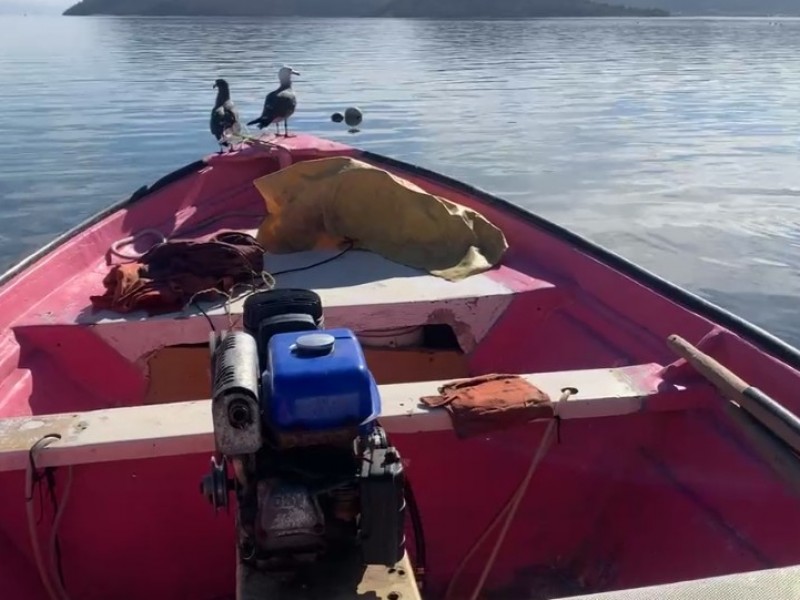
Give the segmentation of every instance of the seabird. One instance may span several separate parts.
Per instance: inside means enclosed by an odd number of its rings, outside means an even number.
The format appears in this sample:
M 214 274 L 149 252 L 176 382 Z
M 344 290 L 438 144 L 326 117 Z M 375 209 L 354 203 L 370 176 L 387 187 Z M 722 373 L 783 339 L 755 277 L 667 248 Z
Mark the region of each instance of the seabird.
M 295 94 L 292 88 L 291 75 L 301 75 L 289 66 L 283 66 L 279 71 L 279 87 L 266 96 L 262 113 L 260 117 L 247 123 L 247 125 L 257 125 L 260 130 L 266 127 L 275 122 L 277 136 L 279 133 L 278 125 L 282 120 L 284 124 L 284 135 L 288 138 L 288 120 L 295 111 L 297 102 Z
M 357 127 L 361 124 L 363 119 L 363 115 L 360 109 L 356 107 L 348 107 L 344 114 L 344 120 L 346 124 L 350 129 L 351 133 L 357 131 Z
M 222 149 L 231 147 L 230 136 L 241 134 L 241 126 L 236 109 L 230 98 L 230 92 L 228 83 L 223 79 L 217 79 L 213 87 L 217 89 L 217 95 L 214 107 L 211 112 L 210 125 L 210 130 L 220 145 L 220 154 Z

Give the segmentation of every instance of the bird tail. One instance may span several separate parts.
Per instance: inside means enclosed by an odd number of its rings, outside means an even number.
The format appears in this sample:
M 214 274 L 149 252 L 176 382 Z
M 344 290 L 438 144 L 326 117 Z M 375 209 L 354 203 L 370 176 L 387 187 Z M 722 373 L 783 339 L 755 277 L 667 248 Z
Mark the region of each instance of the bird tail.
M 261 129 L 269 126 L 276 119 L 272 111 L 265 112 L 259 117 L 248 123 L 247 124 L 248 126 L 253 125 L 257 125 Z

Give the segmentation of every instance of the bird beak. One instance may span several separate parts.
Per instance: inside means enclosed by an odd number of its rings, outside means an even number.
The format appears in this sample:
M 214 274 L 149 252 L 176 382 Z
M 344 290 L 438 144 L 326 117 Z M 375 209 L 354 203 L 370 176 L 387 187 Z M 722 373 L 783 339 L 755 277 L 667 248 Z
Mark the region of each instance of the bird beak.
M 212 89 L 216 89 L 218 87 L 216 83 L 212 86 Z
M 301 74 L 293 69 L 291 70 L 291 74 L 297 76 L 301 76 L 299 75 Z

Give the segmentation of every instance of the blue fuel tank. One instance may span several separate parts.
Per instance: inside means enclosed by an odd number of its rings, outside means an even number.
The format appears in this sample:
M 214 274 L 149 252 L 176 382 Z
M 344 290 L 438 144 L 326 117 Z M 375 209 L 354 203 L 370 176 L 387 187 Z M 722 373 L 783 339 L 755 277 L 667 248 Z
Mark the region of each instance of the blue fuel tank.
M 378 416 L 381 408 L 377 386 L 371 373 L 368 369 L 361 345 L 351 330 L 341 328 L 325 330 L 296 332 L 276 334 L 269 340 L 267 365 L 262 377 L 262 412 L 269 423 L 278 430 L 297 430 L 318 431 L 362 424 Z

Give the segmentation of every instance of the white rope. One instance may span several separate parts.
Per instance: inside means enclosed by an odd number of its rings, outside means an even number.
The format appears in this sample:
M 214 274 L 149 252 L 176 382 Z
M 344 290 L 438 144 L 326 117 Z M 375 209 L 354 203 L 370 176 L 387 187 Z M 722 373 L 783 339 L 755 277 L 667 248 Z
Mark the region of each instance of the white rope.
M 493 567 L 506 536 L 509 528 L 515 517 L 521 502 L 526 494 L 528 486 L 533 475 L 543 459 L 553 440 L 553 435 L 557 430 L 561 405 L 565 403 L 571 395 L 578 391 L 573 388 L 563 388 L 561 397 L 556 402 L 552 403 L 553 415 L 546 428 L 542 438 L 523 479 L 506 504 L 497 514 L 460 563 L 453 575 L 444 596 L 445 600 L 453 600 L 457 582 L 466 566 L 485 540 L 490 536 L 505 517 L 502 528 L 477 584 L 469 598 L 474 600 L 478 598 Z
M 157 237 L 159 241 L 149 248 L 148 251 L 157 245 L 165 243 L 167 239 L 161 231 L 152 228 L 148 228 L 139 231 L 130 236 L 123 238 L 112 243 L 109 248 L 109 252 L 120 258 L 127 260 L 134 261 L 142 257 L 146 252 L 139 254 L 124 254 L 119 249 L 120 246 L 133 244 L 136 240 L 149 234 Z
M 51 568 L 53 572 L 53 579 L 60 594 L 62 600 L 69 600 L 69 597 L 61 582 L 61 579 L 57 570 L 57 554 L 58 550 L 57 535 L 67 502 L 72 484 L 73 476 L 73 465 L 67 466 L 67 479 L 60 499 L 58 504 L 58 508 L 52 526 L 50 536 L 50 554 Z
M 55 560 L 57 531 L 62 517 L 72 480 L 72 466 L 69 467 L 67 483 L 53 523 L 50 538 L 51 560 L 51 573 L 48 574 L 38 537 L 36 529 L 36 520 L 34 512 L 34 502 L 33 493 L 35 460 L 37 453 L 54 442 L 60 440 L 60 434 L 50 434 L 34 443 L 29 452 L 29 460 L 26 468 L 25 497 L 26 511 L 29 535 L 37 568 L 42 582 L 48 595 L 51 600 L 70 600 L 59 579 L 56 573 Z
M 526 494 L 528 486 L 533 475 L 544 457 L 545 453 L 549 448 L 556 430 L 557 420 L 554 418 L 549 421 L 538 448 L 520 485 L 509 503 L 505 512 L 506 517 L 491 553 L 486 563 L 473 593 L 469 596 L 470 600 L 477 600 L 494 565 L 512 522 L 516 515 L 522 500 Z

